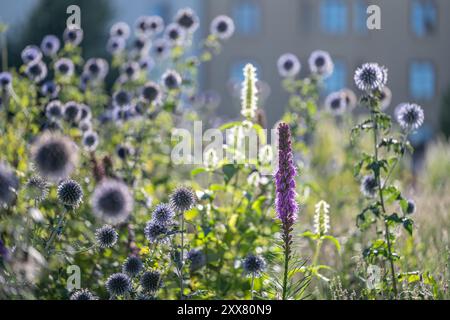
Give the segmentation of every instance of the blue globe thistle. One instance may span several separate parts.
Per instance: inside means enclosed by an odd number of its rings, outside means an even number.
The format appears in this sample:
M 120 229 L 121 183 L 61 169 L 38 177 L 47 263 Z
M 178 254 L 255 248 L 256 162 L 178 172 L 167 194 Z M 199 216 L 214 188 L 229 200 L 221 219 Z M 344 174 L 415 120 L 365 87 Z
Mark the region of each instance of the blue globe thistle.
M 9 91 L 12 85 L 12 77 L 10 73 L 8 72 L 1 72 L 0 75 L 0 91 L 6 92 L 4 91 Z
M 154 220 L 150 220 L 152 221 L 148 221 L 144 230 L 144 234 L 147 240 L 151 242 L 152 243 L 163 243 L 167 242 L 168 230 L 167 226 L 161 224 Z
M 126 63 L 125 63 L 122 68 L 123 75 L 129 80 L 135 80 L 137 79 L 139 75 L 140 67 L 139 63 L 135 61 L 130 61 Z
M 92 151 L 96 149 L 98 145 L 99 141 L 99 138 L 97 133 L 93 131 L 87 131 L 83 134 L 82 143 L 84 147 L 87 151 Z
M 11 204 L 16 197 L 16 191 L 19 186 L 19 181 L 15 174 L 9 166 L 5 164 L 0 162 L 0 206 L 7 205 Z
M 143 56 L 145 57 L 141 57 L 138 62 L 139 64 L 140 69 L 143 71 L 148 71 L 152 69 L 154 67 L 155 63 L 153 59 L 149 56 Z
M 346 108 L 346 109 L 350 111 L 354 109 L 356 107 L 357 103 L 357 98 L 354 92 L 351 90 L 347 88 L 345 88 L 341 90 L 341 93 L 345 102 Z
M 195 12 L 190 8 L 183 8 L 178 11 L 174 19 L 177 24 L 178 25 L 182 28 L 188 32 L 192 33 L 196 31 L 196 30 L 199 26 L 199 19 Z
M 78 128 L 83 132 L 92 131 L 92 123 L 90 119 L 86 119 L 81 121 L 78 123 Z
M 118 145 L 116 148 L 116 152 L 118 156 L 120 159 L 124 160 L 134 153 L 133 148 L 127 145 Z
M 279 57 L 277 64 L 279 74 L 283 77 L 287 77 L 292 78 L 296 76 L 300 71 L 301 69 L 301 65 L 296 55 L 290 53 L 286 53 Z
M 387 68 L 381 67 L 376 63 L 365 63 L 355 71 L 354 80 L 356 85 L 359 90 L 366 91 L 381 90 L 387 82 Z
M 45 56 L 51 57 L 55 56 L 58 51 L 60 48 L 60 40 L 54 35 L 46 35 L 43 39 L 40 46 L 41 50 Z
M 83 39 L 83 30 L 80 28 L 72 27 L 68 27 L 70 28 L 66 28 L 63 34 L 63 38 L 65 43 L 74 46 L 78 46 L 81 42 Z
M 152 46 L 151 51 L 154 57 L 158 59 L 163 59 L 168 57 L 170 52 L 170 43 L 165 38 L 161 38 L 154 41 Z
M 150 81 L 145 84 L 142 89 L 141 93 L 141 97 L 146 103 L 150 103 L 159 104 L 161 101 L 162 96 L 161 89 L 159 85 L 155 83 Z
M 186 39 L 186 34 L 184 30 L 178 25 L 174 23 L 170 23 L 166 28 L 164 32 L 164 37 L 173 45 L 182 45 Z
M 65 58 L 61 58 L 56 61 L 54 66 L 55 72 L 63 77 L 70 77 L 73 75 L 74 71 L 74 64 L 71 59 Z
M 197 200 L 196 196 L 194 192 L 191 188 L 185 187 L 179 187 L 173 191 L 170 196 L 170 205 L 177 211 L 182 212 L 187 211 L 193 208 Z
M 309 67 L 311 72 L 316 75 L 324 79 L 330 77 L 334 70 L 334 64 L 329 53 L 325 51 L 321 50 L 317 50 L 312 52 L 308 60 Z
M 135 28 L 136 34 L 140 37 L 147 38 L 155 34 L 156 34 L 157 28 L 159 33 L 163 30 L 159 30 L 159 28 L 163 27 L 164 23 L 162 19 L 159 17 L 157 17 L 161 19 L 158 21 L 153 17 L 149 16 L 141 16 L 136 20 L 135 24 Z
M 108 225 L 105 225 L 100 228 L 96 230 L 95 235 L 96 241 L 99 247 L 104 248 L 109 248 L 113 246 L 117 243 L 118 238 L 118 234 L 117 232 L 112 226 Z
M 120 37 L 112 37 L 108 40 L 106 48 L 109 53 L 114 55 L 115 54 L 122 53 L 126 46 L 126 42 L 124 38 Z
M 182 79 L 179 73 L 174 70 L 167 70 L 162 76 L 162 81 L 165 87 L 170 90 L 178 89 L 182 82 Z
M 86 61 L 86 62 L 83 68 L 83 73 L 87 78 L 88 81 L 102 81 L 106 76 L 108 74 L 109 68 L 107 61 L 101 58 L 91 58 Z
M 77 123 L 80 121 L 81 115 L 81 110 L 80 105 L 76 102 L 74 101 L 70 101 L 65 104 L 64 103 L 63 112 L 63 116 L 65 120 L 71 123 Z
M 404 130 L 416 130 L 421 127 L 424 122 L 424 114 L 423 110 L 419 105 L 415 104 L 405 103 L 400 106 L 396 113 L 397 121 Z
M 50 102 L 49 102 L 46 107 L 45 110 L 46 117 L 50 120 L 57 120 L 62 118 L 63 116 L 63 106 L 59 100 L 54 100 Z
M 78 154 L 76 144 L 67 137 L 54 133 L 45 132 L 45 133 L 38 137 L 31 147 L 31 157 L 35 166 L 41 177 L 53 181 L 58 181 L 62 179 L 65 179 L 72 173 L 76 166 L 78 158 Z
M 161 33 L 164 29 L 164 21 L 160 16 L 155 15 L 148 17 L 148 18 L 146 22 L 147 26 L 147 29 L 150 33 L 150 35 L 155 35 Z
M 139 274 L 142 271 L 143 267 L 143 263 L 141 259 L 135 256 L 131 256 L 127 258 L 123 264 L 122 268 L 122 272 L 131 276 L 135 276 Z
M 121 38 L 125 40 L 129 38 L 130 34 L 130 28 L 128 24 L 124 22 L 116 22 L 110 29 L 110 37 L 116 37 Z
M 127 293 L 132 290 L 132 285 L 131 280 L 128 275 L 127 275 L 123 273 L 115 273 L 108 278 L 105 285 L 107 290 L 111 296 L 115 297 L 116 296 L 125 295 L 123 294 Z
M 410 199 L 408 200 L 407 201 L 406 214 L 414 214 L 416 210 L 416 205 L 414 201 Z
M 37 176 L 33 176 L 27 181 L 26 186 L 27 195 L 29 198 L 38 202 L 45 200 L 48 195 L 49 191 L 49 185 L 47 181 L 42 178 Z
M 261 276 L 261 274 L 266 268 L 266 263 L 264 259 L 260 256 L 251 254 L 248 254 L 243 261 L 243 265 L 244 271 L 247 275 L 257 277 Z
M 214 35 L 220 39 L 224 40 L 228 39 L 234 34 L 235 28 L 234 22 L 229 16 L 223 15 L 219 15 L 212 20 L 210 27 L 210 32 Z
M 334 92 L 328 95 L 325 100 L 325 107 L 327 111 L 336 116 L 341 115 L 346 111 L 347 104 L 345 98 L 341 90 L 337 92 Z
M 93 211 L 96 216 L 108 223 L 115 224 L 124 222 L 129 216 L 133 208 L 133 198 L 127 185 L 120 181 L 110 179 L 106 179 L 99 183 L 94 190 L 91 200 Z
M 206 263 L 206 256 L 201 250 L 193 249 L 187 253 L 187 259 L 190 263 L 190 271 L 193 272 L 198 270 L 203 267 Z
M 79 183 L 70 179 L 61 181 L 58 186 L 57 191 L 58 200 L 67 207 L 76 208 L 79 206 L 82 201 L 83 197 L 83 193 L 82 188 Z
M 365 196 L 369 198 L 373 198 L 375 195 L 378 189 L 378 183 L 374 176 L 372 175 L 367 175 L 365 176 L 364 176 L 361 182 L 360 189 L 364 196 Z
M 80 115 L 80 121 L 86 120 L 90 120 L 92 116 L 91 108 L 87 105 L 85 104 L 81 104 L 79 105 L 81 114 Z
M 37 83 L 38 83 L 45 79 L 47 75 L 48 71 L 47 67 L 45 63 L 39 60 L 40 61 L 28 63 L 26 67 L 25 72 L 29 79 Z
M 144 55 L 147 53 L 150 46 L 150 44 L 149 40 L 145 37 L 141 36 L 137 36 L 133 41 L 132 45 L 133 51 L 139 55 Z
M 172 208 L 169 204 L 163 204 L 165 203 L 157 205 L 152 214 L 152 219 L 156 222 L 163 225 L 167 225 L 171 224 L 174 217 L 175 217 L 175 213 Z
M 36 63 L 37 62 L 41 61 L 42 57 L 42 53 L 38 47 L 33 45 L 29 45 L 24 48 L 21 53 L 21 57 L 24 64 Z
M 123 107 L 128 106 L 131 102 L 132 97 L 131 96 L 127 91 L 123 90 L 119 90 L 113 94 L 112 101 L 114 106 L 119 107 Z
M 50 98 L 51 99 L 57 98 L 58 95 L 60 91 L 60 86 L 54 82 L 52 81 L 46 81 L 41 87 L 41 91 L 42 95 L 43 95 Z
M 142 288 L 144 292 L 151 294 L 154 294 L 157 290 L 163 286 L 162 276 L 160 272 L 156 271 L 148 271 L 144 273 L 143 273 L 140 279 L 140 283 Z
M 97 300 L 97 297 L 88 290 L 86 289 L 76 290 L 70 297 L 70 300 Z

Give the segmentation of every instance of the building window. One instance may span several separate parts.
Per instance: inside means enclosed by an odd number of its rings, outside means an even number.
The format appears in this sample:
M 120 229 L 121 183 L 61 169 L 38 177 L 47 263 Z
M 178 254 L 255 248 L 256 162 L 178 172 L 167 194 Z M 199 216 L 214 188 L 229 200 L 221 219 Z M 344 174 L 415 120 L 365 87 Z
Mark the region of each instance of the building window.
M 232 83 L 242 83 L 244 80 L 243 70 L 246 64 L 251 63 L 256 69 L 257 74 L 257 78 L 260 79 L 262 78 L 260 65 L 256 62 L 251 60 L 240 60 L 235 62 L 231 65 L 229 79 Z
M 368 4 L 366 0 L 358 0 L 354 3 L 353 8 L 353 27 L 356 32 L 362 34 L 366 34 L 368 30 L 367 25 L 367 19 L 368 17 L 367 12 Z
M 328 94 L 332 92 L 338 91 L 346 87 L 347 85 L 347 69 L 345 64 L 342 60 L 336 59 L 338 60 L 334 60 L 334 69 L 333 73 L 330 77 L 325 80 L 325 92 Z
M 424 37 L 430 35 L 434 33 L 437 27 L 437 10 L 436 5 L 434 0 L 414 0 L 412 4 L 411 23 L 413 31 L 418 37 Z
M 261 9 L 256 1 L 240 1 L 235 4 L 233 11 L 233 15 L 236 26 L 237 32 L 244 35 L 252 35 L 260 32 L 261 28 Z
M 430 100 L 434 97 L 435 93 L 436 83 L 436 79 L 435 68 L 431 62 L 413 62 L 410 67 L 409 83 L 410 91 L 412 98 L 420 100 Z
M 332 34 L 344 34 L 347 30 L 348 13 L 347 6 L 344 0 L 322 0 L 320 10 L 321 25 L 324 32 Z

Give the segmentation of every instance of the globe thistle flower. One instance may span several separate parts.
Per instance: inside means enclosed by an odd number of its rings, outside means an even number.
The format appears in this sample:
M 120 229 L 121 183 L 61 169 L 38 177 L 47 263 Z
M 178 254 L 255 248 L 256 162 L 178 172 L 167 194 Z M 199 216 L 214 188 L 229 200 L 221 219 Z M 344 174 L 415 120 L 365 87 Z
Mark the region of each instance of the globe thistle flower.
M 416 205 L 414 201 L 410 199 L 408 200 L 407 201 L 406 214 L 414 214 L 416 210 Z
M 98 145 L 99 141 L 98 142 L 99 138 L 97 133 L 93 131 L 86 131 L 83 135 L 82 141 L 83 145 L 87 151 L 91 151 L 95 150 Z
M 135 80 L 137 79 L 139 75 L 140 67 L 139 63 L 135 61 L 130 61 L 125 64 L 124 65 L 122 69 L 123 74 L 125 75 L 128 80 Z
M 21 55 L 22 60 L 24 64 L 36 63 L 42 60 L 42 53 L 38 47 L 34 45 L 28 45 L 22 50 Z
M 221 15 L 216 17 L 212 20 L 210 27 L 210 32 L 214 35 L 220 39 L 224 40 L 228 39 L 234 34 L 235 28 L 234 21 L 228 16 L 225 15 Z
M 170 44 L 166 39 L 162 38 L 154 41 L 152 47 L 152 54 L 158 59 L 162 59 L 167 58 L 170 52 Z
M 143 58 L 142 56 L 138 62 L 139 66 L 142 71 L 147 71 L 153 68 L 155 64 L 154 60 L 149 56 L 144 56 Z
M 137 257 L 133 256 L 131 256 L 127 258 L 123 264 L 122 268 L 122 272 L 129 275 L 133 277 L 137 275 L 142 271 L 143 267 L 143 263 L 141 259 Z
M 47 67 L 45 63 L 41 61 L 36 61 L 38 62 L 33 62 L 29 63 L 26 67 L 25 72 L 29 79 L 37 83 L 41 82 L 42 80 L 46 78 L 48 71 Z
M 114 297 L 117 296 L 123 295 L 128 292 L 132 290 L 132 285 L 131 280 L 128 275 L 127 275 L 123 273 L 115 273 L 108 278 L 106 282 L 106 288 L 110 295 Z
M 162 81 L 165 87 L 170 90 L 178 89 L 182 82 L 182 79 L 179 73 L 174 70 L 167 70 L 162 76 Z
M 243 265 L 244 271 L 247 275 L 254 277 L 260 277 L 266 268 L 266 263 L 264 259 L 260 256 L 259 256 L 251 254 L 247 255 L 243 261 Z
M 132 46 L 134 51 L 137 53 L 141 55 L 145 55 L 150 47 L 150 43 L 148 39 L 142 36 L 137 36 L 133 41 Z
M 14 199 L 15 199 L 16 195 L 16 191 L 19 186 L 19 181 L 14 173 L 9 166 L 5 164 L 0 162 L 0 206 L 7 205 L 11 204 Z
M 206 263 L 206 256 L 201 250 L 193 249 L 187 253 L 187 259 L 190 263 L 190 272 L 194 272 L 198 270 L 203 267 Z
M 55 83 L 56 82 L 51 81 L 47 81 L 42 85 L 41 90 L 42 95 L 49 97 L 51 99 L 53 99 L 57 97 L 60 91 L 60 86 Z
M 48 103 L 45 109 L 45 113 L 47 118 L 50 120 L 57 120 L 62 118 L 63 116 L 63 106 L 59 100 L 53 100 Z
M 298 206 L 296 199 L 296 187 L 295 176 L 298 174 L 294 165 L 291 142 L 291 134 L 289 126 L 285 123 L 280 123 L 278 126 L 278 168 L 275 174 L 276 197 L 275 204 L 277 216 L 280 220 L 286 230 L 285 231 L 289 230 L 297 218 Z
M 26 186 L 27 196 L 31 199 L 40 202 L 46 199 L 48 195 L 49 191 L 49 185 L 46 180 L 42 179 L 42 178 L 37 176 L 33 176 L 27 181 Z
M 296 76 L 300 71 L 301 67 L 301 65 L 296 55 L 289 53 L 287 53 L 280 56 L 277 62 L 278 71 L 281 76 L 284 77 L 288 77 L 292 78 Z
M 341 90 L 341 92 L 343 96 L 344 102 L 345 100 L 346 109 L 351 110 L 352 110 L 356 107 L 357 103 L 357 98 L 355 94 L 352 90 L 345 88 Z
M 392 99 L 392 91 L 387 87 L 385 86 L 381 89 L 380 94 L 380 102 L 381 110 L 385 110 L 390 106 Z
M 141 99 L 147 103 L 151 103 L 158 104 L 161 102 L 162 95 L 160 86 L 159 85 L 155 83 L 150 81 L 145 84 L 142 89 L 141 94 Z
M 95 215 L 108 223 L 117 224 L 125 221 L 130 214 L 133 208 L 133 198 L 129 189 L 124 183 L 116 180 L 106 179 L 98 184 L 95 189 L 91 199 L 93 211 Z
M 376 63 L 365 63 L 355 71 L 354 80 L 356 85 L 359 90 L 364 91 L 370 91 L 378 89 L 381 90 L 386 83 L 387 77 L 387 73 L 386 69 L 381 67 Z
M 63 116 L 65 120 L 71 123 L 77 123 L 80 121 L 81 117 L 81 109 L 79 104 L 73 101 L 70 101 L 65 104 L 64 103 L 63 112 Z
M 341 91 L 337 91 L 339 92 L 334 92 L 328 95 L 325 100 L 325 108 L 332 114 L 336 116 L 341 115 L 346 112 L 346 102 L 345 97 Z
M 46 56 L 50 57 L 55 56 L 58 51 L 60 48 L 60 40 L 54 35 L 46 35 L 43 39 L 40 46 L 42 53 Z
M 67 58 L 60 58 L 55 62 L 55 66 L 54 66 L 56 73 L 64 77 L 69 77 L 73 75 L 74 71 L 74 66 L 73 61 Z
M 84 104 L 79 104 L 80 110 L 80 121 L 86 120 L 90 120 L 92 116 L 91 108 L 88 105 Z
M 424 114 L 423 109 L 419 105 L 415 104 L 405 103 L 400 106 L 396 113 L 397 121 L 404 130 L 416 130 L 421 127 L 424 121 Z
M 322 200 L 315 205 L 314 226 L 314 230 L 315 234 L 322 236 L 326 234 L 329 230 L 330 228 L 330 224 L 329 211 L 330 205 L 326 202 Z
M 70 297 L 70 300 L 97 300 L 97 297 L 88 290 L 86 289 L 76 290 Z
M 160 288 L 163 286 L 162 277 L 161 273 L 157 271 L 147 271 L 141 276 L 140 281 L 141 286 L 144 292 L 148 293 L 153 294 Z
M 164 27 L 164 22 L 162 18 L 158 16 L 141 16 L 136 20 L 135 27 L 136 33 L 141 36 L 145 37 L 149 37 L 157 34 L 163 31 Z
M 75 169 L 78 158 L 77 148 L 74 142 L 68 138 L 55 133 L 46 132 L 38 137 L 31 147 L 31 157 L 35 166 L 41 177 L 42 177 L 51 181 L 58 181 L 62 179 L 66 179 L 73 171 Z
M 70 28 L 66 28 L 63 34 L 63 38 L 65 43 L 74 46 L 78 46 L 81 42 L 83 39 L 83 30 L 80 28 L 68 27 Z
M 320 76 L 323 79 L 327 78 L 333 73 L 334 69 L 334 64 L 329 53 L 321 50 L 318 50 L 311 53 L 308 62 L 310 70 L 313 74 Z
M 199 25 L 199 18 L 191 8 L 183 8 L 178 11 L 174 19 L 177 24 L 178 25 L 182 28 L 188 32 L 192 33 L 195 32 Z
M 196 195 L 192 189 L 187 187 L 178 187 L 171 193 L 170 198 L 170 204 L 174 210 L 178 211 L 179 212 L 184 212 L 189 210 L 193 208 L 197 201 Z
M 93 131 L 92 130 L 92 123 L 90 119 L 86 119 L 81 121 L 78 123 L 78 128 L 83 132 Z
M 117 242 L 118 238 L 118 234 L 114 228 L 109 225 L 105 225 L 100 228 L 96 230 L 95 235 L 96 241 L 100 248 L 110 248 L 114 246 Z
M 12 77 L 10 73 L 8 72 L 1 72 L 0 75 L 0 91 L 4 92 L 9 91 L 12 86 Z
M 170 23 L 166 28 L 164 34 L 165 38 L 173 45 L 182 45 L 185 40 L 186 40 L 186 35 L 184 30 L 178 25 L 174 23 Z
M 152 214 L 152 220 L 158 223 L 163 225 L 167 225 L 171 224 L 173 219 L 175 216 L 175 214 L 172 207 L 168 204 L 158 204 L 157 206 L 154 210 Z
M 124 22 L 116 22 L 110 29 L 110 37 L 113 38 L 118 37 L 116 38 L 121 38 L 125 40 L 129 38 L 130 34 L 130 28 L 128 24 Z
M 106 76 L 109 70 L 108 64 L 105 59 L 97 58 L 91 58 L 89 59 L 88 59 L 83 68 L 83 72 L 89 80 L 95 81 L 99 81 L 103 80 Z
M 124 107 L 130 105 L 131 101 L 131 96 L 127 91 L 123 90 L 116 91 L 113 95 L 112 101 L 114 106 L 119 107 Z
M 256 114 L 258 98 L 257 95 L 258 91 L 256 83 L 257 83 L 256 68 L 251 64 L 247 64 L 243 70 L 244 76 L 244 80 L 242 84 L 241 97 L 241 113 L 244 117 L 249 118 L 254 118 Z
M 118 37 L 111 37 L 113 38 L 109 38 L 106 48 L 109 53 L 114 55 L 115 54 L 122 53 L 126 46 L 126 42 L 124 38 Z
M 148 221 L 145 228 L 144 229 L 144 234 L 147 240 L 152 243 L 163 243 L 167 242 L 167 238 L 169 230 L 168 230 L 167 226 L 162 224 L 157 221 L 153 220 L 149 220 L 151 221 Z
M 59 183 L 57 190 L 57 194 L 59 201 L 67 207 L 76 208 L 81 204 L 83 197 L 83 192 L 81 187 L 79 183 L 71 179 L 67 179 Z
M 373 198 L 375 196 L 378 189 L 378 183 L 374 175 L 367 175 L 365 176 L 364 176 L 361 182 L 360 189 L 363 195 L 369 198 Z
M 126 158 L 134 153 L 132 148 L 130 146 L 126 145 L 118 145 L 116 148 L 116 153 L 120 159 L 125 160 Z

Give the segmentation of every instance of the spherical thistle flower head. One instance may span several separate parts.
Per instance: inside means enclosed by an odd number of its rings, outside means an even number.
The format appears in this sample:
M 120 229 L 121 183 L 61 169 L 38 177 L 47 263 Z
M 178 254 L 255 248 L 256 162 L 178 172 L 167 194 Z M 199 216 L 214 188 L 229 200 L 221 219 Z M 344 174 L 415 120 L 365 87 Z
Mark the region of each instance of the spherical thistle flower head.
M 155 35 L 163 31 L 164 27 L 164 21 L 161 17 L 154 15 L 156 16 L 142 16 L 137 19 L 135 25 L 135 29 L 137 34 L 141 36 L 148 37 Z
M 135 80 L 137 79 L 139 75 L 140 67 L 139 63 L 135 61 L 129 61 L 123 65 L 122 71 L 125 76 L 128 80 Z
M 74 66 L 73 61 L 67 58 L 61 58 L 56 61 L 54 66 L 56 73 L 64 77 L 69 77 L 73 75 L 74 71 Z
M 130 34 L 130 28 L 128 24 L 124 22 L 116 22 L 110 29 L 110 37 L 117 37 L 122 38 L 125 40 L 129 38 Z
M 61 181 L 58 186 L 57 191 L 58 200 L 67 207 L 76 208 L 80 205 L 83 199 L 83 192 L 82 188 L 79 183 L 70 179 Z
M 308 62 L 310 70 L 313 74 L 317 75 L 324 79 L 329 77 L 333 73 L 334 69 L 334 64 L 329 53 L 325 51 L 321 50 L 315 50 L 310 56 Z
M 92 123 L 90 119 L 86 119 L 81 121 L 78 123 L 78 128 L 83 132 L 85 132 L 92 131 L 92 127 L 93 129 Z
M 141 272 L 143 268 L 143 264 L 142 260 L 138 257 L 134 256 L 129 256 L 125 261 L 122 266 L 122 272 L 132 277 L 137 275 Z
M 363 195 L 369 198 L 373 198 L 375 196 L 378 189 L 378 183 L 374 176 L 372 175 L 368 175 L 364 176 L 361 182 L 360 189 Z
M 164 35 L 167 40 L 173 45 L 182 45 L 183 43 L 186 39 L 186 34 L 185 30 L 181 28 L 178 24 L 172 23 L 165 28 Z
M 53 100 L 48 103 L 45 109 L 45 113 L 47 118 L 52 121 L 60 119 L 63 117 L 63 106 L 59 100 Z
M 414 201 L 410 199 L 408 200 L 407 201 L 406 214 L 414 214 L 416 210 L 416 205 Z
M 168 57 L 170 52 L 170 48 L 171 46 L 169 41 L 164 38 L 161 38 L 154 41 L 152 46 L 151 51 L 153 55 L 156 59 L 163 59 Z
M 190 271 L 193 272 L 198 270 L 204 266 L 205 266 L 206 262 L 206 257 L 202 250 L 195 249 L 191 249 L 187 254 L 187 259 L 190 263 Z
M 97 133 L 93 131 L 87 131 L 83 134 L 82 143 L 84 147 L 87 151 L 94 151 L 97 147 L 99 142 L 99 138 Z
M 158 223 L 164 225 L 168 225 L 172 223 L 175 216 L 175 212 L 174 212 L 172 207 L 168 204 L 161 204 L 157 205 L 152 214 L 152 220 L 153 220 Z
M 183 8 L 178 11 L 175 17 L 174 21 L 182 28 L 188 32 L 192 33 L 196 31 L 196 30 L 199 26 L 199 19 L 195 12 L 190 8 Z
M 88 290 L 86 289 L 76 290 L 70 297 L 70 300 L 97 300 L 98 298 Z
M 109 248 L 113 246 L 117 243 L 118 238 L 118 234 L 117 232 L 112 226 L 108 225 L 105 225 L 100 228 L 96 230 L 95 235 L 96 242 L 100 248 Z
M 191 188 L 182 186 L 175 189 L 170 195 L 170 204 L 174 210 L 178 211 L 179 212 L 184 212 L 189 210 L 193 208 L 197 201 L 197 198 L 194 192 Z
M 19 186 L 19 181 L 9 165 L 3 164 L 5 163 L 0 162 L 0 206 L 7 205 L 11 204 L 11 203 L 16 197 L 16 191 Z
M 256 72 L 256 68 L 251 64 L 246 64 L 243 70 L 244 77 L 244 81 L 242 82 L 241 97 L 241 113 L 244 117 L 249 118 L 254 118 L 256 114 L 258 99 L 257 77 Z
M 347 110 L 351 111 L 352 110 L 357 106 L 357 98 L 354 92 L 351 90 L 347 88 L 345 88 L 341 90 L 341 92 L 345 101 L 345 103 Z
M 337 91 L 339 92 L 334 92 L 328 95 L 325 100 L 325 107 L 327 111 L 336 116 L 338 116 L 344 114 L 346 110 L 346 102 L 345 97 L 341 91 Z
M 144 234 L 147 240 L 151 243 L 165 243 L 168 241 L 167 236 L 169 231 L 166 225 L 164 225 L 155 220 L 152 220 L 148 221 L 145 228 L 144 229 Z
M 36 61 L 38 62 L 33 62 L 29 63 L 26 67 L 25 72 L 29 79 L 37 83 L 38 83 L 45 79 L 47 75 L 48 71 L 47 67 L 45 63 L 41 61 Z
M 92 116 L 92 112 L 90 107 L 88 105 L 84 104 L 79 104 L 81 114 L 80 117 L 80 121 L 87 120 L 91 120 Z
M 243 261 L 243 265 L 244 271 L 247 275 L 257 277 L 261 276 L 262 272 L 264 272 L 264 271 L 266 267 L 266 263 L 264 259 L 260 256 L 250 254 L 248 255 L 247 255 Z
M 133 40 L 132 47 L 134 51 L 141 55 L 145 55 L 150 47 L 150 41 L 145 37 L 141 35 L 139 36 L 138 36 Z
M 162 95 L 160 86 L 156 83 L 150 81 L 145 84 L 142 89 L 141 94 L 141 99 L 147 103 L 159 104 L 161 101 Z
M 178 89 L 182 82 L 182 79 L 180 75 L 177 71 L 173 70 L 167 70 L 162 76 L 162 81 L 165 87 L 170 90 Z
M 119 158 L 123 160 L 127 159 L 128 157 L 134 153 L 133 148 L 127 145 L 121 144 L 116 147 L 116 153 Z
M 148 56 L 143 56 L 145 57 L 141 57 L 138 62 L 141 71 L 148 71 L 152 69 L 155 65 L 155 63 L 152 57 Z
M 280 56 L 277 62 L 277 65 L 279 73 L 282 77 L 288 77 L 292 78 L 296 76 L 300 71 L 301 67 L 301 65 L 296 55 L 289 53 L 287 53 Z
M 118 37 L 112 37 L 108 40 L 106 48 L 109 53 L 115 55 L 113 54 L 117 54 L 123 52 L 126 46 L 126 42 L 124 38 Z
M 210 32 L 214 35 L 220 39 L 224 40 L 228 39 L 233 35 L 235 30 L 235 26 L 234 22 L 229 16 L 223 15 L 219 15 L 212 20 L 210 27 Z
M 130 280 L 129 276 L 123 273 L 115 273 L 108 278 L 106 282 L 106 288 L 110 295 L 114 297 L 117 296 L 123 295 L 128 292 L 131 291 L 132 287 L 131 278 Z
M 70 28 L 66 28 L 63 34 L 63 38 L 65 43 L 74 46 L 78 46 L 81 42 L 83 39 L 83 31 L 81 28 L 73 27 L 68 27 Z
M 381 90 L 385 84 L 387 77 L 387 72 L 376 63 L 365 63 L 355 71 L 354 80 L 356 85 L 359 90 L 364 91 L 370 91 L 378 89 Z
M 156 271 L 148 271 L 141 275 L 140 282 L 141 286 L 144 292 L 152 294 L 156 292 L 157 290 L 163 286 L 162 276 L 160 272 Z
M 58 181 L 62 179 L 65 179 L 72 173 L 76 166 L 78 158 L 78 151 L 75 143 L 70 139 L 64 136 L 54 133 L 45 132 L 35 140 L 31 148 L 31 157 L 35 166 L 41 177 L 42 177 L 51 181 Z
M 42 53 L 38 47 L 34 45 L 28 45 L 22 50 L 21 55 L 22 60 L 24 64 L 28 64 L 37 62 L 41 60 L 42 58 Z
M 8 72 L 1 72 L 0 75 L 0 90 L 3 91 L 9 91 L 9 90 L 12 86 L 12 77 L 10 73 Z
M 114 106 L 117 107 L 124 107 L 130 105 L 131 101 L 131 94 L 128 92 L 124 90 L 119 90 L 113 94 L 112 101 Z
M 421 127 L 424 122 L 424 111 L 419 105 L 415 104 L 406 103 L 401 105 L 396 113 L 397 121 L 404 130 L 416 130 Z
M 93 211 L 95 215 L 110 224 L 117 224 L 125 221 L 129 216 L 133 208 L 133 197 L 127 185 L 120 181 L 109 179 L 105 179 L 96 186 L 91 199 Z
M 77 123 L 80 121 L 81 117 L 81 110 L 80 106 L 77 102 L 73 101 L 70 101 L 65 104 L 64 105 L 63 110 L 63 114 L 64 120 L 65 120 L 71 123 Z
M 46 199 L 48 195 L 49 191 L 49 186 L 48 182 L 44 179 L 38 176 L 33 176 L 27 181 L 26 185 L 26 189 L 28 198 L 34 200 L 38 202 L 40 202 Z
M 53 35 L 46 35 L 43 39 L 41 43 L 40 47 L 44 55 L 50 57 L 55 56 L 58 51 L 59 51 L 60 47 L 60 41 L 57 36 Z
M 108 73 L 109 69 L 109 67 L 107 61 L 101 58 L 91 58 L 86 61 L 86 62 L 83 68 L 83 72 L 88 79 L 94 81 L 99 81 L 104 79 Z
M 43 95 L 50 98 L 51 99 L 53 99 L 57 97 L 60 91 L 60 86 L 53 81 L 46 81 L 41 87 L 41 91 L 42 95 Z

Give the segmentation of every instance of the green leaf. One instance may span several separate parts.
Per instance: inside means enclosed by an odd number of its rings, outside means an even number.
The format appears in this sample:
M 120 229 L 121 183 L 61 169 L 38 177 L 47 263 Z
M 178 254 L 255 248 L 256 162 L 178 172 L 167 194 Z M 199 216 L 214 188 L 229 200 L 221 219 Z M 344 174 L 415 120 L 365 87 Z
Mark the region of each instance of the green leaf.
M 203 173 L 207 171 L 205 168 L 199 167 L 200 168 L 196 168 L 191 171 L 191 176 L 193 177 L 201 173 Z
M 236 166 L 232 164 L 227 164 L 222 167 L 222 170 L 224 174 L 224 178 L 226 183 L 228 183 L 233 177 L 236 173 L 238 171 Z
M 321 238 L 328 240 L 332 242 L 336 248 L 339 254 L 341 251 L 341 246 L 337 238 L 334 237 L 330 235 L 325 235 Z
M 403 226 L 408 232 L 412 237 L 413 231 L 413 220 L 408 218 L 405 218 L 403 221 Z

